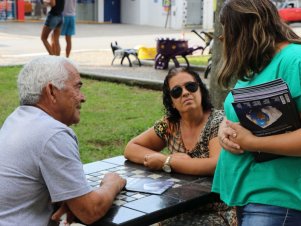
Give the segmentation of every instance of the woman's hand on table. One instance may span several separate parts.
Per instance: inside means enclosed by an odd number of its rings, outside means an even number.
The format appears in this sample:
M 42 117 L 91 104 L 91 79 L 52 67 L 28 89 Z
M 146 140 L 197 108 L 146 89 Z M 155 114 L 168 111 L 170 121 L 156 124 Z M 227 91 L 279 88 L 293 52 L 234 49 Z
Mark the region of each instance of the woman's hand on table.
M 161 170 L 164 163 L 167 157 L 167 156 L 161 153 L 154 153 L 150 154 L 146 154 L 144 157 L 144 163 L 143 161 L 144 166 L 154 170 Z

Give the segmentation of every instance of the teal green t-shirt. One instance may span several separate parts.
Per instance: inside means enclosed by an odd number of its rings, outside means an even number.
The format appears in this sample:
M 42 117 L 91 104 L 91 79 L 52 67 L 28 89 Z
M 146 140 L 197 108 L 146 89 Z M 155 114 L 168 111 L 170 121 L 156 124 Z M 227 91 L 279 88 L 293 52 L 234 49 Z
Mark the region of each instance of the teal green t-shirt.
M 241 206 L 252 203 L 266 204 L 301 210 L 301 157 L 282 157 L 274 160 L 261 163 L 256 163 L 251 153 L 246 151 L 244 154 L 236 155 L 222 149 L 216 169 L 213 184 L 212 191 L 220 194 L 222 200 L 227 204 L 231 206 Z M 281 78 L 286 81 L 290 89 L 293 98 L 296 102 L 297 108 L 301 113 L 301 45 L 295 44 L 289 44 L 278 53 L 275 56 L 267 67 L 250 81 L 237 81 L 236 88 L 260 84 L 277 78 Z M 226 117 L 230 120 L 235 122 L 239 121 L 235 112 L 232 106 L 233 98 L 230 92 L 225 101 L 224 106 Z

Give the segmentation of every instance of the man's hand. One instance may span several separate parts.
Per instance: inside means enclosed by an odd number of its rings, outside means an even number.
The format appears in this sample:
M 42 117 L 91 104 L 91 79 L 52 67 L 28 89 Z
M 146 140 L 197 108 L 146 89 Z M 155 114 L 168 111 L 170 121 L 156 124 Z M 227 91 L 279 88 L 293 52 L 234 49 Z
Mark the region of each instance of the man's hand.
M 68 207 L 66 203 L 63 202 L 59 208 L 59 209 L 55 211 L 56 212 L 52 215 L 51 219 L 54 221 L 58 222 L 60 221 L 62 216 L 65 214 L 66 214 L 66 219 L 64 223 L 68 225 L 69 224 L 70 224 L 74 221 L 75 217 Z
M 108 173 L 106 173 L 103 178 L 101 182 L 101 184 L 107 184 L 105 183 L 111 184 L 113 183 L 117 185 L 118 193 L 125 187 L 126 183 L 126 179 L 122 178 L 119 174 L 110 172 Z

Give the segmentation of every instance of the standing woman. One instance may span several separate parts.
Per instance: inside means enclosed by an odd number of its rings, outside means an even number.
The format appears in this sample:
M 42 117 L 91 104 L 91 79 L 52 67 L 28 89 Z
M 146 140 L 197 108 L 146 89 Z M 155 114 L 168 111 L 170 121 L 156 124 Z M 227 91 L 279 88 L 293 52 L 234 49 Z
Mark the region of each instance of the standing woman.
M 258 149 L 248 149 L 235 137 L 240 137 L 246 144 L 249 138 L 245 132 L 245 138 L 241 138 L 240 131 L 232 130 L 240 128 L 229 123 L 232 129 L 223 122 L 219 130 L 219 139 L 223 148 L 216 168 L 212 191 L 220 194 L 221 199 L 230 206 L 237 206 L 239 225 L 246 226 L 281 226 L 296 226 L 301 225 L 301 158 L 294 156 L 301 156 L 301 145 L 295 153 L 288 152 L 276 145 L 277 139 L 271 139 L 267 142 L 257 142 Z M 219 72 L 219 83 L 227 87 L 232 79 L 239 79 L 234 88 L 246 87 L 259 84 L 280 78 L 286 81 L 299 111 L 301 112 L 301 39 L 293 32 L 291 28 L 281 21 L 276 8 L 271 0 L 227 0 L 221 10 L 220 15 L 220 21 L 223 26 L 223 63 Z M 270 153 L 280 154 L 288 156 L 261 163 L 255 162 L 251 151 L 265 151 L 269 149 Z M 233 96 L 229 93 L 224 104 L 225 113 L 228 120 L 235 122 L 239 121 L 232 106 Z M 281 136 L 286 136 L 286 145 L 289 146 L 291 141 L 287 137 L 294 138 L 295 131 Z M 266 146 L 263 150 L 262 145 Z
M 49 54 L 50 55 L 55 55 L 59 56 L 61 51 L 60 46 L 59 40 L 61 28 L 63 21 L 63 17 L 62 13 L 64 9 L 64 6 L 65 0 L 48 0 L 43 2 L 52 7 L 48 14 L 44 25 L 42 31 L 41 35 L 41 39 L 45 47 Z M 51 35 L 51 42 L 50 44 L 48 40 L 50 33 Z M 67 0 L 65 1 L 69 1 L 71 0 Z
M 127 144 L 124 154 L 126 158 L 134 162 L 154 170 L 162 170 L 169 173 L 174 172 L 185 174 L 195 175 L 212 176 L 214 172 L 221 148 L 218 141 L 217 134 L 219 125 L 223 118 L 223 111 L 215 110 L 211 104 L 208 91 L 197 73 L 188 69 L 180 68 L 176 68 L 170 70 L 164 81 L 163 88 L 163 102 L 165 109 L 165 116 L 154 124 L 155 125 L 133 139 Z M 219 226 L 233 226 L 236 222 L 235 211 L 218 200 L 203 208 L 197 209 L 163 221 L 160 225 L 183 226 L 187 225 L 192 226 L 214 225 Z M 160 153 L 166 146 L 168 150 L 168 154 Z

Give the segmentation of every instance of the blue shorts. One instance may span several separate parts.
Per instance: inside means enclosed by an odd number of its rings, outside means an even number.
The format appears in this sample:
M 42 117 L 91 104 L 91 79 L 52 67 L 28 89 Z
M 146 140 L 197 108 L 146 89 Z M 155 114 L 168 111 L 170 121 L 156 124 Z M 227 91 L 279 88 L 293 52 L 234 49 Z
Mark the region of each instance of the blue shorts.
M 70 36 L 74 35 L 75 33 L 75 16 L 64 16 L 63 27 L 62 25 L 61 35 Z
M 48 27 L 52 30 L 57 29 L 55 28 L 60 28 L 63 22 L 63 16 L 61 15 L 54 15 L 48 14 L 44 25 Z

